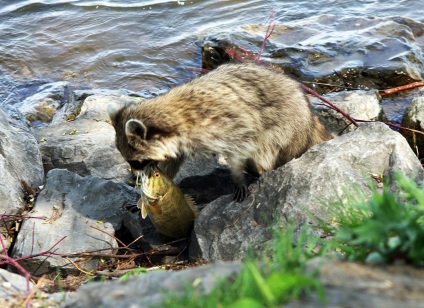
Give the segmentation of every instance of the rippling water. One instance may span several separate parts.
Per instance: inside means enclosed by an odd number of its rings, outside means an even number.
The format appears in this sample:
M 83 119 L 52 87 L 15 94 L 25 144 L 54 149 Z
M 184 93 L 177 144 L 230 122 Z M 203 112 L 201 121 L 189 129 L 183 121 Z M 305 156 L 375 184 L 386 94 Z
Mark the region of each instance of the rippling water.
M 424 18 L 419 1 L 413 0 L 394 1 L 374 0 L 367 0 L 287 1 L 267 1 L 259 0 L 237 1 L 218 1 L 214 0 L 196 1 L 167 1 L 163 0 L 141 1 L 103 1 L 61 0 L 41 1 L 29 0 L 25 1 L 0 1 L 0 106 L 21 83 L 68 80 L 75 84 L 82 84 L 89 87 L 114 89 L 121 88 L 136 90 L 165 88 L 193 77 L 194 73 L 186 68 L 201 67 L 200 47 L 196 43 L 203 34 L 216 30 L 224 30 L 248 24 L 266 23 L 271 9 L 275 10 L 275 18 L 278 23 L 284 23 L 293 20 L 323 14 L 373 16 L 404 16 L 421 22 Z

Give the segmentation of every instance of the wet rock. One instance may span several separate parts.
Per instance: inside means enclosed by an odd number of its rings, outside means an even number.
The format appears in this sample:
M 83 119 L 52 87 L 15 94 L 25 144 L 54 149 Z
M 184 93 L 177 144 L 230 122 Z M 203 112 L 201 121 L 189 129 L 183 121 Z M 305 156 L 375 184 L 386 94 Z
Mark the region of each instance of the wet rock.
M 115 101 L 135 103 L 140 102 L 139 98 L 92 95 L 88 97 L 81 106 L 81 111 L 74 121 L 49 126 L 33 132 L 39 142 L 40 150 L 42 154 L 45 172 L 55 168 L 65 168 L 82 176 L 91 175 L 100 177 L 106 179 L 121 181 L 129 176 L 129 167 L 115 146 L 115 132 L 112 126 L 108 122 L 108 117 L 106 112 L 106 108 L 109 103 Z
M 412 101 L 407 108 L 402 121 L 402 126 L 423 132 L 424 130 L 424 97 L 415 97 Z M 424 158 L 424 136 L 420 134 L 411 132 L 411 131 L 404 130 L 402 133 L 404 135 L 412 149 L 418 154 L 420 158 Z
M 15 215 L 23 213 L 26 202 L 22 188 L 22 180 L 30 187 L 35 188 L 43 184 L 43 169 L 40 152 L 35 139 L 28 131 L 22 127 L 22 122 L 16 125 L 19 120 L 13 120 L 0 108 L 0 201 L 0 211 L 2 214 Z M 2 217 L 0 224 L 2 240 L 7 249 L 10 245 L 10 238 L 13 234 L 7 232 L 11 227 L 15 219 L 11 218 L 10 220 L 6 217 Z
M 59 81 L 51 83 L 43 84 L 38 87 L 33 94 L 30 95 L 23 100 L 19 102 L 16 106 L 25 116 L 29 122 L 36 126 L 51 122 L 58 110 L 62 108 L 66 101 L 68 96 L 68 82 Z
M 346 87 L 365 89 L 394 87 L 422 79 L 424 60 L 422 52 L 424 32 L 422 24 L 409 19 L 399 17 L 381 18 L 367 17 L 344 17 L 332 15 L 321 15 L 285 23 L 281 26 L 277 26 L 266 44 L 261 60 L 280 66 L 288 73 L 300 80 L 313 83 L 312 87 L 322 94 L 327 90 L 342 89 Z M 259 52 L 267 27 L 263 25 L 252 25 L 226 32 L 222 31 L 218 33 L 206 36 L 203 40 L 203 68 L 211 69 L 232 58 L 225 53 L 225 49 L 242 47 L 256 54 Z M 332 85 L 327 86 L 323 83 Z
M 114 281 L 110 283 L 94 283 L 81 287 L 62 307 L 70 307 L 74 308 L 83 307 L 150 307 L 154 306 L 159 307 L 163 305 L 164 298 L 164 294 L 176 293 L 182 294 L 185 290 L 187 286 L 192 286 L 195 281 L 199 283 L 196 289 L 205 293 L 209 293 L 218 281 L 232 277 L 240 270 L 240 263 L 223 263 L 221 264 L 212 264 L 184 270 L 175 272 L 163 271 L 156 271 L 136 277 L 132 277 L 124 281 Z
M 361 90 L 351 91 L 335 92 L 322 96 L 325 98 L 355 119 L 361 120 L 384 121 L 386 120 L 381 104 L 381 97 L 376 90 L 365 91 Z M 334 133 L 337 134 L 342 131 L 347 132 L 355 130 L 355 126 L 351 124 L 346 130 L 346 127 L 349 122 L 343 115 L 336 111 L 323 105 L 323 102 L 317 98 L 312 96 L 308 98 L 314 106 L 314 108 L 321 117 L 329 130 Z
M 373 182 L 370 173 L 383 174 L 384 179 L 391 179 L 395 171 L 399 170 L 408 176 L 416 176 L 423 179 L 423 170 L 419 161 L 409 147 L 405 139 L 382 123 L 361 124 L 357 130 L 313 147 L 300 157 L 275 170 L 266 173 L 255 183 L 251 186 L 251 194 L 243 203 L 231 202 L 231 196 L 225 196 L 212 202 L 202 210 L 195 223 L 190 255 L 196 258 L 202 258 L 209 261 L 220 260 L 234 260 L 244 258 L 249 248 L 259 251 L 264 243 L 272 238 L 272 226 L 277 224 L 284 228 L 288 222 L 300 226 L 308 222 L 316 224 L 316 217 L 326 220 L 331 218 L 327 207 L 331 202 L 340 200 L 345 201 L 348 193 L 357 195 L 358 190 L 365 196 L 371 196 L 370 182 L 377 187 L 377 182 Z
M 71 256 L 67 259 L 60 255 L 80 252 L 101 251 L 105 253 L 114 253 L 117 246 L 116 240 L 111 236 L 122 227 L 122 216 L 125 211 L 125 205 L 130 202 L 135 202 L 138 197 L 137 193 L 130 187 L 124 184 L 120 184 L 94 177 L 83 177 L 65 170 L 55 169 L 48 173 L 45 186 L 38 196 L 34 208 L 30 213 L 33 218 L 24 221 L 19 232 L 12 254 L 13 258 L 28 256 L 47 251 L 57 244 L 51 251 L 59 255 L 33 257 L 19 263 L 34 275 L 41 275 L 48 273 L 55 272 L 57 266 L 66 274 L 71 273 L 75 274 L 80 272 L 69 260 L 71 260 L 82 268 L 88 271 L 97 267 L 100 262 L 98 258 Z

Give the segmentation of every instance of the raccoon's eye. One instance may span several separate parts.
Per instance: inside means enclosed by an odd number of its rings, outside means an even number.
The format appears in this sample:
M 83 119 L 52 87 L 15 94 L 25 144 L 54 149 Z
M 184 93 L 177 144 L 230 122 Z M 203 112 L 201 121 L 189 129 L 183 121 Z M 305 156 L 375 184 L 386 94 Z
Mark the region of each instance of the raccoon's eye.
M 154 171 L 154 176 L 158 178 L 160 177 L 160 174 L 157 170 L 155 173 Z

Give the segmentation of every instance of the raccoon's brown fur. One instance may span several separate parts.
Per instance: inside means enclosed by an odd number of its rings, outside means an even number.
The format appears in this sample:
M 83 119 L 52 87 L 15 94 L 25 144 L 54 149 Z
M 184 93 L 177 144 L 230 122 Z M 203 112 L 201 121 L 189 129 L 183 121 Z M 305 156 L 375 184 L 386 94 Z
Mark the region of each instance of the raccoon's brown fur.
M 163 168 L 168 175 L 174 177 L 185 157 L 216 154 L 225 157 L 230 168 L 234 182 L 240 187 L 245 187 L 244 170 L 249 166 L 254 166 L 259 174 L 274 169 L 303 154 L 307 149 L 332 137 L 314 114 L 299 84 L 281 73 L 256 64 L 225 64 L 207 74 L 175 88 L 165 94 L 138 104 L 124 105 L 112 104 L 108 106 L 108 112 L 116 133 L 116 144 L 123 157 L 135 168 L 142 167 L 143 162 L 151 160 L 163 162 Z M 243 188 L 236 198 L 242 200 L 246 192 Z

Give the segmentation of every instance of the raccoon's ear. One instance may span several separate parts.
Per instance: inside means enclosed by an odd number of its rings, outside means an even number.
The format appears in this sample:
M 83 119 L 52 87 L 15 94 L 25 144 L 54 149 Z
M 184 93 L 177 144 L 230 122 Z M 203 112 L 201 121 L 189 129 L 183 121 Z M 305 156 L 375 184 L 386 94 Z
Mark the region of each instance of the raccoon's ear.
M 110 119 L 112 123 L 116 123 L 116 117 L 118 114 L 126 105 L 125 103 L 111 102 L 113 103 L 108 104 L 107 108 L 107 112 Z
M 125 133 L 128 141 L 130 141 L 136 139 L 141 139 L 145 140 L 147 135 L 147 129 L 145 125 L 140 121 L 135 119 L 131 119 L 126 122 L 125 129 Z

